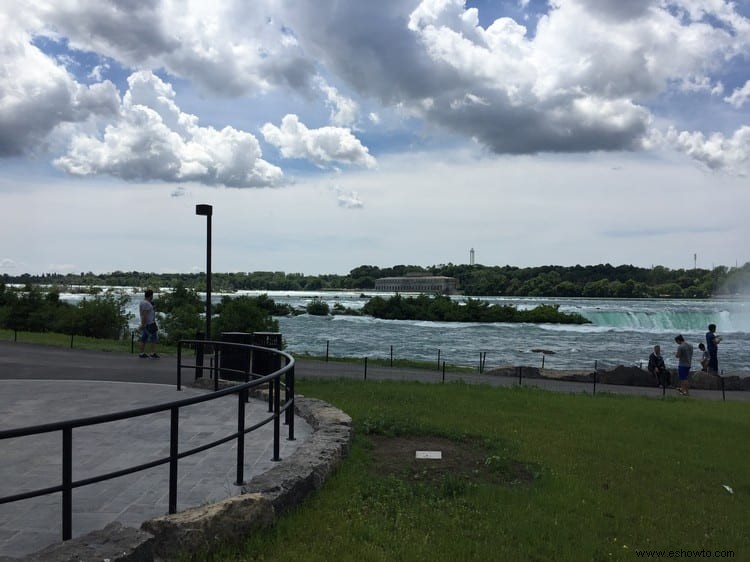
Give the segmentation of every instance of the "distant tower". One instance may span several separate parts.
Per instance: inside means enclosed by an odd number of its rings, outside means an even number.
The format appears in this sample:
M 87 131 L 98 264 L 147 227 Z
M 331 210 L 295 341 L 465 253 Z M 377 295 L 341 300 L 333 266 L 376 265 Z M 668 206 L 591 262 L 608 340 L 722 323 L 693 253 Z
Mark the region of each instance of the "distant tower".
M 694 269 L 697 269 L 697 253 L 694 253 Z
M 470 265 L 472 265 L 472 267 L 475 263 L 475 252 L 473 248 L 471 248 L 470 251 Z

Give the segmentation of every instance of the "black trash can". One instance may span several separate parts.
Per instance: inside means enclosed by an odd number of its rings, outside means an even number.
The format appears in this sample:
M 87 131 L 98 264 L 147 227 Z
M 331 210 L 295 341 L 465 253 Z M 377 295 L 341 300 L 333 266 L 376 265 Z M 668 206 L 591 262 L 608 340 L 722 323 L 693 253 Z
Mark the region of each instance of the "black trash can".
M 264 376 L 274 372 L 281 368 L 281 356 L 268 351 L 259 350 L 255 350 L 253 360 L 253 374 Z M 282 340 L 281 333 L 269 332 L 254 332 L 252 338 L 253 345 L 279 350 L 282 348 Z
M 245 372 L 249 371 L 250 359 L 250 350 L 234 346 L 222 346 L 220 364 L 221 371 L 220 378 L 228 380 L 240 381 L 244 382 L 245 378 Z M 222 332 L 220 341 L 230 343 L 251 344 L 251 334 L 243 332 Z

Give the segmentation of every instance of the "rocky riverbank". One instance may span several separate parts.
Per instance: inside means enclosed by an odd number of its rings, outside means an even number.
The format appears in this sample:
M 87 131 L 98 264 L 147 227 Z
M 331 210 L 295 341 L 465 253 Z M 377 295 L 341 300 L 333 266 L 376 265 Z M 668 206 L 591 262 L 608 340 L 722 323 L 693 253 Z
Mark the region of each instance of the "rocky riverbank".
M 486 371 L 485 374 L 492 376 L 519 377 L 519 369 L 521 378 L 535 378 L 593 383 L 596 376 L 596 383 L 607 384 L 652 387 L 659 386 L 651 373 L 636 366 L 628 366 L 620 365 L 611 369 L 583 370 L 560 370 L 529 367 L 505 366 Z M 725 373 L 722 377 L 698 371 L 690 374 L 690 387 L 695 389 L 714 390 L 721 390 L 723 381 L 725 390 L 739 390 L 746 391 L 750 390 L 750 372 L 739 372 Z M 677 380 L 676 370 L 670 368 L 670 387 L 675 387 Z

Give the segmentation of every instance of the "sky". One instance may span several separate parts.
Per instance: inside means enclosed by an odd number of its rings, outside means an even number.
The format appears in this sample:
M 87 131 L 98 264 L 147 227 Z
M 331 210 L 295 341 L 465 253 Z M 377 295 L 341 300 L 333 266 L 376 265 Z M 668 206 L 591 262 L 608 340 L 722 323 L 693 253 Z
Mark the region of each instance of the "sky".
M 344 274 L 359 266 L 467 264 L 473 247 L 477 264 L 518 266 L 611 264 L 681 268 L 743 265 L 750 257 L 750 0 L 351 0 L 343 3 L 306 0 L 119 0 L 0 0 L 0 275 L 126 271 L 205 272 L 207 220 L 195 214 L 195 204 L 212 204 L 212 270 L 216 272 L 271 271 Z

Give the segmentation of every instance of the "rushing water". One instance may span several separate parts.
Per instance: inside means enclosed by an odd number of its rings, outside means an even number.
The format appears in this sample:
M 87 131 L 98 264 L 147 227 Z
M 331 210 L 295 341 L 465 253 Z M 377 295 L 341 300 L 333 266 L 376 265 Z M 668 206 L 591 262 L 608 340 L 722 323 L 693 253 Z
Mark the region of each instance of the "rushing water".
M 697 348 L 697 344 L 704 341 L 707 324 L 714 323 L 723 339 L 719 352 L 720 369 L 729 372 L 740 370 L 750 371 L 750 303 L 737 300 L 651 300 L 484 297 L 490 304 L 510 304 L 522 308 L 530 308 L 543 303 L 560 305 L 560 311 L 579 313 L 592 322 L 586 325 L 522 324 L 498 323 L 464 323 L 382 320 L 369 317 L 341 316 L 324 317 L 304 315 L 278 318 L 287 352 L 325 355 L 327 346 L 331 356 L 390 358 L 391 348 L 394 357 L 438 362 L 438 356 L 450 364 L 478 366 L 480 353 L 486 352 L 486 368 L 502 365 L 522 365 L 541 366 L 543 356 L 546 367 L 565 369 L 590 369 L 596 361 L 599 366 L 645 364 L 654 344 L 660 344 L 668 365 L 673 365 L 674 336 L 680 333 Z M 354 309 L 360 309 L 370 297 L 357 292 L 283 292 L 267 291 L 268 296 L 278 302 L 302 308 L 315 297 L 322 298 L 332 308 L 335 303 Z M 135 313 L 140 296 L 134 294 L 130 310 Z M 249 291 L 236 294 L 260 295 L 262 291 Z

